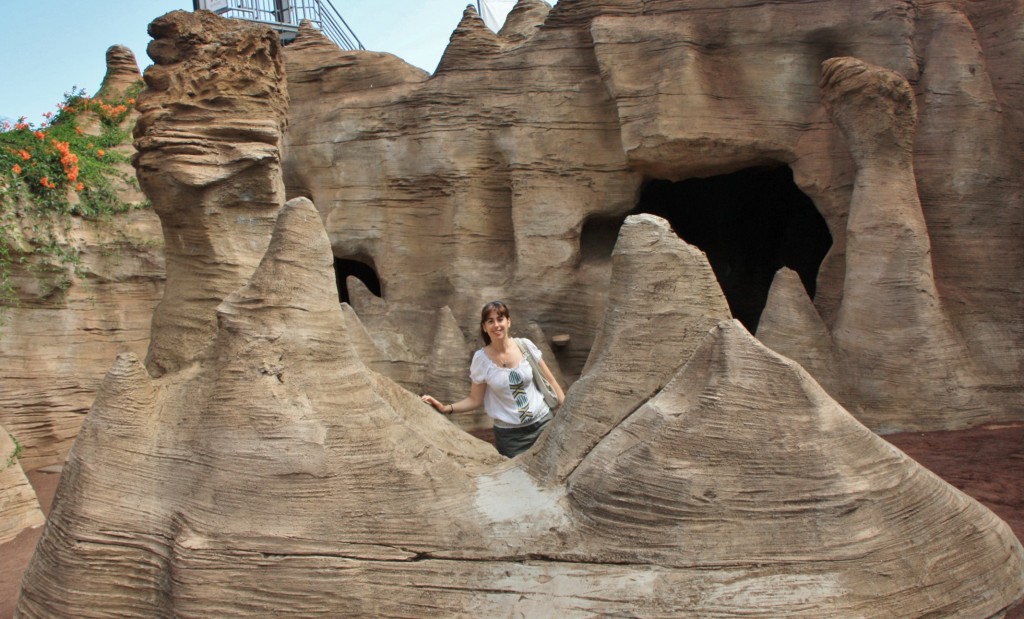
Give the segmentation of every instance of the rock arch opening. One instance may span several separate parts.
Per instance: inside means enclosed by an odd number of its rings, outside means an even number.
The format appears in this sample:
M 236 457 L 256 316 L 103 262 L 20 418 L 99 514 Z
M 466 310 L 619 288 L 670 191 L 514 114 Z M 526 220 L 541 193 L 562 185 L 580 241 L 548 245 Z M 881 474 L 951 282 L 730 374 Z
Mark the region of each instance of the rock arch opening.
M 340 302 L 350 303 L 350 296 L 347 284 L 347 278 L 352 275 L 359 279 L 371 293 L 378 297 L 382 297 L 381 283 L 373 266 L 361 260 L 349 258 L 335 258 L 334 267 Z
M 828 227 L 810 198 L 795 185 L 789 165 L 746 168 L 730 174 L 681 181 L 651 180 L 646 183 L 634 213 L 651 213 L 666 219 L 681 238 L 705 252 L 727 300 L 733 315 L 751 332 L 755 332 L 775 273 L 784 266 L 798 273 L 809 296 L 814 297 L 819 266 L 833 243 Z

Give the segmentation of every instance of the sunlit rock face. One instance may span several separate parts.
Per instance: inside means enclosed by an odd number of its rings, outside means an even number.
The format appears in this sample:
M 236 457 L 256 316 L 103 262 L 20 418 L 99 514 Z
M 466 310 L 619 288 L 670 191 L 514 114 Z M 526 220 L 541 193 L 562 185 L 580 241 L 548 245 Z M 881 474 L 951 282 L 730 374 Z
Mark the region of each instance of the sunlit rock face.
M 59 268 L 41 265 L 35 253 L 32 228 L 41 222 L 23 215 L 30 209 L 18 209 L 22 215 L 14 220 L 21 230 L 9 227 L 5 233 L 12 262 L 9 274 L 13 302 L 0 308 L 0 366 L 4 367 L 0 388 L 0 423 L 22 446 L 19 463 L 26 472 L 46 466 L 59 466 L 66 456 L 113 357 L 120 352 L 146 353 L 153 310 L 163 294 L 164 272 L 160 220 L 151 209 L 135 209 L 98 220 L 69 216 L 67 227 L 56 225 L 54 244 L 79 261 Z M 107 73 L 95 99 L 117 101 L 142 79 L 133 54 L 126 47 L 114 46 L 107 51 Z M 134 168 L 125 162 L 112 164 L 124 179 L 110 179 L 117 198 L 128 205 L 140 205 L 146 198 L 134 182 Z M 88 135 L 99 135 L 102 129 L 98 114 L 85 110 L 76 117 L 80 128 Z M 112 150 L 131 158 L 134 148 L 128 142 Z M 130 111 L 120 127 L 128 129 L 136 116 Z M 69 192 L 69 204 L 78 203 L 77 192 Z M 0 528 L 9 523 L 0 515 Z
M 153 316 L 153 337 L 146 363 L 153 374 L 180 369 L 194 362 L 208 344 L 216 328 L 212 311 L 222 299 L 246 281 L 266 250 L 266 243 L 284 196 L 280 178 L 280 143 L 287 101 L 279 43 L 274 33 L 262 27 L 241 27 L 204 11 L 190 14 L 178 10 L 154 21 L 149 28 L 154 39 L 147 48 L 155 63 L 144 74 L 147 90 L 137 104 L 141 115 L 135 127 L 135 165 L 139 181 L 164 225 L 167 280 L 182 280 L 177 295 L 165 295 Z M 192 40 L 192 46 L 182 50 L 179 40 Z M 207 311 L 195 311 L 198 301 Z
M 285 203 L 261 243 L 267 248 L 244 282 L 215 303 L 190 294 L 189 279 L 168 277 L 167 294 L 213 324 L 206 346 L 189 348 L 188 365 L 164 364 L 156 373 L 131 352 L 117 355 L 69 456 L 45 531 L 24 578 L 18 617 L 193 616 L 595 616 L 903 617 L 938 616 L 997 617 L 1024 598 L 1024 550 L 1003 521 L 911 460 L 856 420 L 799 365 L 756 340 L 729 312 L 706 255 L 675 236 L 666 220 L 646 214 L 625 218 L 609 263 L 607 294 L 588 364 L 543 440 L 525 455 L 509 461 L 423 404 L 416 395 L 372 368 L 390 365 L 356 314 L 337 302 L 336 247 L 315 204 L 301 196 Z M 275 169 L 247 166 L 248 150 L 224 147 L 243 161 L 212 161 L 208 175 L 224 174 L 222 199 L 232 205 L 248 186 L 273 187 Z M 168 140 L 148 152 L 149 175 L 180 168 L 174 141 Z M 160 210 L 164 226 L 186 237 L 208 227 L 205 220 Z M 187 57 L 196 46 L 216 45 L 199 36 L 164 36 L 164 53 Z M 179 13 L 163 19 L 186 34 L 209 18 Z M 156 322 L 149 359 L 166 339 L 179 325 Z M 440 311 L 436 330 L 457 343 L 450 312 Z M 238 26 L 217 24 L 230 42 Z M 177 76 L 186 81 L 200 67 L 184 67 Z M 261 123 L 278 117 L 267 107 Z M 162 104 L 171 119 L 175 103 Z
M 1020 166 L 1022 97 L 1016 71 L 1024 49 L 1012 35 L 1024 20 L 1023 3 L 866 1 L 782 3 L 564 0 L 551 9 L 535 0 L 518 3 L 513 22 L 496 35 L 468 8 L 433 76 L 385 54 L 340 51 L 309 27 L 284 52 L 291 100 L 283 174 L 289 195 L 311 197 L 323 217 L 336 259 L 364 265 L 382 299 L 359 293 L 349 299 L 387 363 L 386 373 L 408 389 L 458 391 L 456 385 L 427 376 L 427 363 L 438 346 L 438 312 L 447 305 L 472 349 L 480 305 L 496 297 L 508 301 L 520 322 L 535 321 L 546 335 L 570 334 L 570 345 L 553 351 L 570 380 L 581 375 L 609 299 L 612 247 L 623 219 L 631 213 L 648 212 L 667 218 L 679 236 L 705 251 L 734 315 L 767 343 L 806 366 L 844 406 L 874 430 L 955 428 L 1021 417 L 1024 329 L 1020 277 L 1024 256 Z M 789 188 L 740 188 L 765 171 L 782 170 Z M 773 277 L 783 267 L 800 276 L 787 292 L 772 288 Z M 783 220 L 795 194 L 807 203 L 807 212 Z

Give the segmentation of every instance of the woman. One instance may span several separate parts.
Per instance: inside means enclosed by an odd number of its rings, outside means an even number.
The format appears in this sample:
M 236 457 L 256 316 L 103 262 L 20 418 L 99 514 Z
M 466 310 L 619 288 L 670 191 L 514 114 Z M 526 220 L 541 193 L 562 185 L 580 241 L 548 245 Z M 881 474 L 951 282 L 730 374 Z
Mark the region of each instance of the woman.
M 531 366 L 510 333 L 511 321 L 509 308 L 502 301 L 493 301 L 482 307 L 480 327 L 485 346 L 475 352 L 471 363 L 470 374 L 472 384 L 469 396 L 457 402 L 445 405 L 429 395 L 423 395 L 421 399 L 443 413 L 448 414 L 472 411 L 483 405 L 486 412 L 494 421 L 495 443 L 500 454 L 512 457 L 530 448 L 553 415 L 536 386 Z M 544 375 L 553 387 L 560 403 L 564 400 L 564 393 L 532 341 L 523 339 L 527 351 L 534 356 Z

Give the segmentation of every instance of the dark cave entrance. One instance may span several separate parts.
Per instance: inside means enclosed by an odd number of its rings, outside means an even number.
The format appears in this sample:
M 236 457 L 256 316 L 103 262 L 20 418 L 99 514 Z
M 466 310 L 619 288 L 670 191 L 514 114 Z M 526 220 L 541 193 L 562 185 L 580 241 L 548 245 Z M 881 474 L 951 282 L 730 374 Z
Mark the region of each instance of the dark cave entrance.
M 755 167 L 724 175 L 680 181 L 652 180 L 646 184 L 634 213 L 650 213 L 666 219 L 681 238 L 704 251 L 725 295 L 733 315 L 751 332 L 755 332 L 775 273 L 784 266 L 798 273 L 809 296 L 814 297 L 819 266 L 832 244 L 829 229 L 811 199 L 794 184 L 790 167 L 784 165 L 768 167 Z
M 352 275 L 359 279 L 371 293 L 378 297 L 382 296 L 380 281 L 374 268 L 365 262 L 355 259 L 335 258 L 334 267 L 340 302 L 350 303 L 350 297 L 347 285 L 347 278 Z

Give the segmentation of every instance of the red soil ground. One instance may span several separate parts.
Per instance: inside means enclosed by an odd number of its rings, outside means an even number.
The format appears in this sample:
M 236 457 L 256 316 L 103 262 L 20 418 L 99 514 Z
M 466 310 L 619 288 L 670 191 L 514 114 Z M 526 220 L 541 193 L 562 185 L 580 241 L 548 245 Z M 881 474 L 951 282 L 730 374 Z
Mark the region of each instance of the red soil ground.
M 1018 539 L 1024 539 L 1024 424 L 980 427 L 968 430 L 919 433 L 904 433 L 888 435 L 884 438 L 953 485 L 985 505 L 1010 525 Z M 42 532 L 41 527 L 24 532 L 13 541 L 0 545 L 0 619 L 12 619 L 22 573 Z M 29 472 L 28 477 L 36 491 L 44 512 L 48 513 L 59 475 L 39 472 Z M 1013 609 L 1006 615 L 1006 619 L 1024 619 L 1024 604 Z

